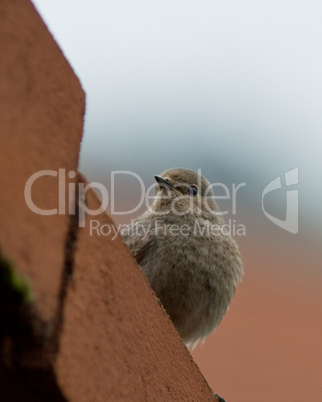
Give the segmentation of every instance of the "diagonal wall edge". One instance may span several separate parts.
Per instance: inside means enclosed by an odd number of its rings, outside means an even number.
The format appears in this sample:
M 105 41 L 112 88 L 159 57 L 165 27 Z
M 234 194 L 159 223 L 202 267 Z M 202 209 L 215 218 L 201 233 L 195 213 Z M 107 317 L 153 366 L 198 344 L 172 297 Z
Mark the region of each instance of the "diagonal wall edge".
M 8 255 L 21 274 L 27 275 L 31 282 L 39 302 L 37 306 L 42 319 L 46 321 L 51 320 L 57 308 L 58 296 L 65 255 L 62 239 L 66 236 L 69 226 L 69 218 L 68 214 L 40 215 L 31 211 L 27 204 L 25 194 L 25 184 L 37 172 L 47 171 L 47 175 L 37 178 L 31 186 L 29 204 L 43 210 L 51 210 L 57 207 L 58 191 L 58 169 L 65 169 L 66 173 L 77 170 L 83 126 L 83 117 L 85 105 L 85 96 L 77 78 L 30 1 L 24 0 L 0 0 L 0 153 L 0 209 L 0 246 L 3 254 Z
M 86 227 L 78 229 L 75 225 L 75 218 L 64 212 L 72 201 L 65 197 L 58 206 L 58 177 L 68 177 L 60 190 L 68 194 L 68 184 L 79 179 L 76 174 L 82 133 L 85 96 L 78 80 L 32 4 L 29 0 L 0 0 L 0 194 L 0 252 L 12 265 L 23 300 L 26 284 L 30 284 L 33 295 L 31 322 L 27 322 L 25 313 L 19 324 L 36 330 L 35 350 L 21 331 L 19 348 L 24 352 L 13 359 L 14 338 L 6 325 L 5 314 L 0 315 L 0 393 L 3 400 L 105 401 L 110 400 L 214 400 L 213 394 L 133 259 L 119 237 L 113 241 L 110 237 L 91 236 L 88 229 L 91 216 L 86 216 Z M 32 183 L 29 200 L 25 190 L 26 182 L 39 171 L 47 171 L 46 175 L 40 176 Z M 30 201 L 32 207 L 44 210 L 60 209 L 61 214 L 41 215 L 30 210 Z M 91 189 L 87 194 L 88 205 L 94 210 L 99 202 Z M 95 218 L 102 224 L 113 225 L 112 221 L 105 213 Z M 30 372 L 40 366 L 42 361 L 46 370 L 28 378 Z M 5 311 L 6 306 L 4 301 L 0 313 Z M 21 356 L 31 357 L 22 361 Z M 52 341 L 55 347 L 48 348 Z

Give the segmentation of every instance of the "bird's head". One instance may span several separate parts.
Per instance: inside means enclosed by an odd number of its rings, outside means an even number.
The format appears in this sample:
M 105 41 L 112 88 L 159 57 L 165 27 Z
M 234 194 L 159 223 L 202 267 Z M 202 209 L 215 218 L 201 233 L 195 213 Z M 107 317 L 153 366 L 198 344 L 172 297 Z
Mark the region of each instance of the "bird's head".
M 214 196 L 212 186 L 206 178 L 191 170 L 182 168 L 171 168 L 154 177 L 157 183 L 156 196 L 151 208 L 156 212 L 163 212 L 168 210 L 179 215 L 186 213 L 200 214 L 211 217 L 211 215 L 215 216 L 219 211 L 218 207 L 214 200 Z

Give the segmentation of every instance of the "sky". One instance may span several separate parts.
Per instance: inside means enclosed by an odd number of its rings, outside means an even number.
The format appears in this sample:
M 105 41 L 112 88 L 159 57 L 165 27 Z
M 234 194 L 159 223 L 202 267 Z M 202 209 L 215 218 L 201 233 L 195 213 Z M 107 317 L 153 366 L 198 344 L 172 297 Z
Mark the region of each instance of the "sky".
M 321 152 L 322 146 L 322 3 L 316 0 L 298 1 L 276 0 L 259 2 L 251 0 L 240 1 L 142 0 L 97 0 L 93 2 L 82 0 L 38 0 L 34 3 L 79 78 L 87 96 L 84 139 L 82 145 L 80 169 L 92 180 L 110 183 L 110 170 L 127 170 L 135 172 L 150 184 L 154 175 L 170 167 L 183 166 L 196 170 L 200 167 L 211 182 L 238 183 L 244 182 L 248 185 L 241 195 L 243 204 L 255 206 L 260 212 L 262 191 L 270 181 L 297 167 L 299 168 L 299 183 L 300 227 L 322 236 L 322 182 L 320 175 L 322 164 Z M 273 207 L 285 202 L 285 195 L 271 197 Z M 136 182 L 125 182 L 119 185 L 134 191 Z

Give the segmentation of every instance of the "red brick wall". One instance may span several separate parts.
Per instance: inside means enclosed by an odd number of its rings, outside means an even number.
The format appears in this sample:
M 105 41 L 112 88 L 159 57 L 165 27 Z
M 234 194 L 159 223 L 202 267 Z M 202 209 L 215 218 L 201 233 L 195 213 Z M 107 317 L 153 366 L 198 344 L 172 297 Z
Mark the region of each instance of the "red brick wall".
M 131 256 L 120 238 L 90 236 L 88 228 L 89 216 L 85 218 L 85 228 L 78 228 L 77 215 L 59 214 L 44 216 L 32 212 L 26 203 L 24 192 L 28 178 L 39 171 L 65 169 L 66 173 L 77 170 L 85 104 L 85 95 L 77 78 L 33 6 L 29 0 L 0 0 L 0 256 L 0 369 L 0 399 L 11 401 L 63 400 L 74 401 L 140 400 L 188 400 L 199 401 L 214 400 L 213 394 Z M 58 177 L 47 176 L 37 179 L 32 187 L 32 200 L 37 207 L 44 209 L 58 208 Z M 89 208 L 94 209 L 100 205 L 93 192 L 89 190 L 86 201 Z M 113 225 L 110 217 L 103 213 L 96 218 L 103 224 Z M 70 183 L 85 180 L 77 174 L 74 179 L 66 178 L 65 190 Z M 32 290 L 32 298 L 22 296 L 26 285 Z M 3 281 L 6 270 L 11 271 L 8 282 Z M 18 284 L 10 275 L 15 275 L 19 279 Z M 66 199 L 65 209 L 72 200 Z

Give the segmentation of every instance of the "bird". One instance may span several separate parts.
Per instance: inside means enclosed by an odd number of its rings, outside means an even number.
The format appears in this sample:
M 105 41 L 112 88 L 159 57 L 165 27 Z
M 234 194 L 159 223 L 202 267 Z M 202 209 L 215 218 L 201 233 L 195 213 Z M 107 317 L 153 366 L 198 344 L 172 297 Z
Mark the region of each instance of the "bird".
M 218 327 L 229 306 L 244 272 L 240 253 L 237 244 L 229 232 L 214 198 L 213 187 L 207 179 L 198 173 L 186 168 L 171 168 L 155 176 L 156 184 L 156 192 L 152 203 L 143 214 L 130 222 L 122 231 L 122 238 L 156 294 L 187 347 L 195 347 L 199 342 L 203 343 L 210 333 Z

